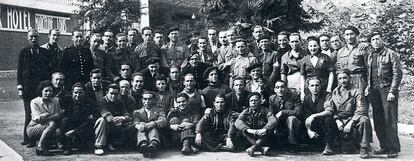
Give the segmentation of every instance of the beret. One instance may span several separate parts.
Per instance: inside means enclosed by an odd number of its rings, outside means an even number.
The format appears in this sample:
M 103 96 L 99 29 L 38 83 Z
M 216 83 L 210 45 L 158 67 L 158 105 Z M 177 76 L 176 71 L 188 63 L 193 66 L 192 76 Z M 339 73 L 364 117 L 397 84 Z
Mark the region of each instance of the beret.
M 249 74 L 251 71 L 252 70 L 259 67 L 261 70 L 262 64 L 260 63 L 256 63 L 251 65 L 247 68 L 246 69 L 246 70 Z
M 168 30 L 168 34 L 174 31 L 179 31 L 181 30 L 177 27 L 173 27 Z
M 361 34 L 360 33 L 358 29 L 354 26 L 349 26 L 345 28 L 344 31 L 345 32 L 347 30 L 351 30 L 352 31 L 357 35 Z
M 258 42 L 259 42 L 264 39 L 266 39 L 270 40 L 270 37 L 268 36 L 263 35 L 265 36 L 260 36 L 257 41 Z
M 217 72 L 220 70 L 216 67 L 210 67 L 206 69 L 204 73 L 204 79 L 208 79 L 208 75 L 213 71 L 216 70 Z
M 368 36 L 368 41 L 371 41 L 371 38 L 377 35 L 378 35 L 382 36 L 382 32 L 379 30 L 375 30 L 371 31 L 371 32 Z
M 145 61 L 146 66 L 147 65 L 158 63 L 162 60 L 161 59 L 157 57 L 152 57 L 148 59 Z
M 252 92 L 248 95 L 247 100 L 248 100 L 253 96 L 259 96 L 259 98 L 261 98 L 261 94 L 257 92 Z

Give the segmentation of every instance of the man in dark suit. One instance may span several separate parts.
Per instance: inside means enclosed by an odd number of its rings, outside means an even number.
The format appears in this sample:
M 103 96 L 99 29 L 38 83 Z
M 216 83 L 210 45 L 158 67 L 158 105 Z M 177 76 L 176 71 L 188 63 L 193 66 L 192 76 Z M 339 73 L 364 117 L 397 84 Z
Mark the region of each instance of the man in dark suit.
M 138 148 L 139 148 L 141 153 L 143 153 L 144 157 L 152 157 L 158 150 L 158 146 L 160 143 L 159 129 L 167 126 L 166 115 L 162 108 L 158 107 L 155 101 L 155 92 L 147 91 L 142 94 L 142 100 L 143 108 L 134 111 L 133 115 L 135 128 L 138 130 L 137 135 L 138 140 L 137 141 Z
M 39 83 L 44 80 L 48 80 L 50 77 L 51 71 L 50 73 L 51 65 L 50 56 L 51 56 L 50 52 L 46 49 L 40 47 L 38 44 L 39 32 L 33 29 L 28 31 L 27 38 L 30 47 L 26 47 L 21 50 L 18 58 L 17 75 L 17 89 L 20 97 L 23 99 L 25 111 L 24 138 L 22 145 L 26 145 L 30 143 L 29 138 L 26 133 L 26 127 L 31 120 L 31 116 L 30 101 L 38 95 L 35 91 Z M 31 146 L 35 146 L 32 143 Z
M 201 62 L 200 58 L 200 54 L 197 52 L 193 52 L 189 58 L 187 58 L 188 63 L 182 68 L 181 73 L 182 76 L 186 75 L 187 73 L 191 73 L 194 75 L 195 79 L 195 87 L 198 91 L 199 90 L 203 89 L 208 86 L 208 82 L 204 79 L 203 74 L 206 69 L 212 66 L 212 65 L 202 62 Z
M 52 55 L 51 62 L 52 70 L 56 70 L 58 64 L 63 52 L 63 48 L 57 44 L 60 36 L 60 32 L 59 29 L 54 28 L 50 30 L 49 29 L 49 33 L 48 38 L 49 38 L 48 42 L 42 45 L 41 47 L 49 50 Z
M 59 71 L 64 73 L 66 77 L 65 86 L 70 88 L 74 83 L 79 82 L 84 83 L 82 84 L 88 83 L 89 79 L 88 75 L 94 67 L 92 55 L 90 49 L 84 47 L 83 44 L 84 39 L 82 31 L 78 30 L 74 30 L 72 33 L 72 37 L 73 45 L 69 47 L 64 49 L 63 54 L 58 66 Z
M 85 95 L 89 98 L 93 100 L 95 102 L 103 97 L 106 93 L 108 89 L 108 85 L 111 83 L 109 81 L 103 80 L 102 73 L 102 71 L 98 68 L 94 69 L 90 72 L 90 80 L 89 82 L 85 84 Z
M 244 78 L 240 77 L 238 77 L 233 79 L 233 85 L 232 92 L 225 95 L 227 103 L 226 101 L 227 108 L 228 110 L 240 113 L 246 108 L 248 107 L 248 103 L 247 96 L 251 93 L 246 90 L 245 89 L 245 83 L 246 85 Z

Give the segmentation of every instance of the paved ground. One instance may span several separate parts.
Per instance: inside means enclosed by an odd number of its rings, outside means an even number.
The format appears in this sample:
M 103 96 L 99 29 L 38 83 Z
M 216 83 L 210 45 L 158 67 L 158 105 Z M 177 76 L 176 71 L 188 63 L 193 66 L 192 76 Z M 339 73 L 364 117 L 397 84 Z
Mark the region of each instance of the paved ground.
M 10 100 L 1 99 L 0 102 L 0 139 L 13 149 L 26 160 L 42 161 L 43 160 L 72 160 L 80 161 L 111 160 L 146 160 L 142 156 L 134 151 L 127 151 L 109 154 L 104 156 L 96 156 L 92 154 L 92 151 L 69 156 L 64 156 L 60 155 L 49 157 L 36 157 L 34 149 L 30 149 L 20 146 L 20 141 L 22 140 L 21 131 L 23 124 L 23 118 L 22 101 L 14 99 Z M 196 155 L 190 156 L 184 156 L 173 149 L 169 149 L 165 151 L 162 151 L 158 157 L 153 160 L 175 160 L 179 161 L 212 160 L 252 160 L 253 158 L 244 153 L 238 153 L 220 152 L 216 153 L 206 152 L 202 152 Z M 302 152 L 295 154 L 291 154 L 284 152 L 273 151 L 274 155 L 270 157 L 259 155 L 253 160 L 262 160 L 266 161 L 271 160 L 298 160 L 302 161 L 311 160 L 330 160 L 334 161 L 351 160 L 360 160 L 358 154 L 323 156 L 318 153 L 320 152 Z M 399 158 L 391 160 L 414 160 L 414 139 L 410 137 L 401 136 L 402 152 Z M 10 154 L 6 155 L 4 147 L 6 147 L 0 143 L 0 161 L 11 161 L 4 156 L 10 156 Z M 370 160 L 385 160 L 385 156 L 377 156 Z M 374 148 L 378 147 L 375 139 Z

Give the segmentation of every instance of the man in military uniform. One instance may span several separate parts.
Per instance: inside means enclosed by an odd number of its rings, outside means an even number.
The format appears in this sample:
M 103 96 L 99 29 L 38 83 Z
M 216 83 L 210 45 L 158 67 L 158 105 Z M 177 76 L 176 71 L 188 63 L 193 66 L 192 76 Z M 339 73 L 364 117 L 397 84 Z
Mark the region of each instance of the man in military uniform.
M 335 125 L 331 123 L 327 124 L 328 134 L 329 138 L 324 151 L 323 154 L 327 155 L 329 154 L 333 154 L 332 145 L 333 141 L 335 137 L 339 137 L 339 139 L 346 140 L 351 139 L 351 142 L 358 142 L 360 145 L 360 157 L 363 159 L 369 158 L 370 156 L 369 152 L 371 149 L 370 143 L 372 143 L 372 129 L 369 117 L 368 116 L 368 108 L 364 102 L 363 95 L 358 88 L 350 83 L 351 72 L 347 69 L 337 71 L 337 76 L 339 84 L 338 87 L 333 90 L 332 94 L 327 97 L 325 104 L 325 110 L 321 112 L 316 114 L 319 117 L 331 117 L 331 122 L 335 122 L 337 124 Z M 346 149 L 349 149 L 350 145 L 347 145 Z M 345 144 L 342 141 L 341 144 Z
M 375 30 L 370 36 L 370 41 L 374 51 L 368 58 L 369 65 L 368 86 L 365 95 L 369 94 L 369 96 L 373 109 L 373 117 L 375 130 L 380 144 L 380 149 L 374 152 L 376 154 L 388 154 L 387 158 L 393 158 L 397 157 L 400 150 L 400 142 L 398 136 L 398 130 L 397 126 L 398 120 L 398 88 L 400 85 L 402 77 L 402 72 L 400 59 L 398 54 L 390 49 L 384 46 L 384 42 L 382 39 L 382 34 Z
M 186 45 L 179 42 L 179 29 L 178 27 L 174 27 L 168 30 L 168 36 L 170 40 L 170 41 L 163 46 L 162 49 L 166 52 L 164 53 L 167 60 L 168 66 L 175 65 L 179 67 L 183 67 L 181 66 L 185 58 L 186 59 L 188 56 L 188 51 L 189 51 Z
M 60 32 L 59 29 L 54 28 L 50 30 L 49 29 L 48 42 L 42 45 L 41 47 L 47 49 L 51 52 L 52 55 L 51 62 L 52 69 L 53 71 L 57 69 L 58 64 L 63 52 L 63 48 L 57 44 L 60 36 Z
M 160 65 L 163 67 L 165 67 L 167 66 L 165 57 L 161 53 L 161 48 L 153 42 L 153 29 L 149 27 L 144 27 L 142 30 L 142 35 L 143 43 L 139 44 L 135 49 L 134 51 L 135 53 L 139 58 L 140 69 L 142 69 L 146 68 L 145 60 L 146 62 L 149 58 L 156 57 L 160 59 L 161 59 Z
M 72 37 L 73 45 L 69 47 L 64 49 L 62 57 L 59 63 L 59 71 L 63 72 L 66 77 L 65 84 L 66 87 L 71 87 L 75 82 L 80 82 L 84 84 L 89 81 L 89 74 L 92 70 L 94 68 L 93 59 L 90 49 L 84 47 L 83 44 L 84 39 L 82 31 L 78 30 L 74 30 L 72 33 Z
M 110 53 L 108 52 L 115 50 L 116 47 L 114 43 L 114 35 L 112 31 L 110 30 L 106 30 L 103 34 L 102 41 L 103 39 L 103 43 L 100 47 L 100 49 L 106 52 L 106 53 Z
M 31 143 L 27 135 L 26 131 L 26 127 L 31 120 L 31 114 L 30 101 L 39 95 L 35 92 L 38 85 L 41 81 L 48 80 L 50 79 L 51 72 L 50 71 L 51 67 L 50 62 L 51 54 L 47 49 L 41 48 L 38 43 L 39 35 L 38 31 L 33 29 L 28 31 L 27 35 L 27 39 L 29 43 L 29 47 L 26 47 L 21 50 L 18 58 L 17 75 L 17 88 L 19 97 L 23 99 L 25 114 L 24 139 L 21 144 L 24 145 Z M 36 144 L 32 144 L 29 146 L 33 146 Z
M 139 58 L 138 57 L 136 54 L 130 52 L 127 47 L 127 35 L 123 33 L 118 33 L 116 36 L 116 40 L 117 48 L 114 50 L 108 52 L 110 53 L 108 53 L 112 58 L 113 67 L 112 68 L 112 72 L 115 76 L 117 72 L 118 74 L 118 69 L 120 69 L 120 65 L 125 62 L 126 62 L 131 65 L 132 71 L 140 70 Z
M 351 73 L 351 78 L 350 83 L 354 85 L 359 89 L 362 94 L 367 86 L 367 78 L 366 74 L 367 64 L 367 60 L 369 53 L 367 49 L 360 45 L 358 43 L 357 37 L 360 33 L 356 27 L 352 26 L 348 26 L 348 27 L 344 29 L 344 36 L 346 45 L 339 50 L 337 54 L 337 61 L 336 66 L 338 70 L 348 69 Z

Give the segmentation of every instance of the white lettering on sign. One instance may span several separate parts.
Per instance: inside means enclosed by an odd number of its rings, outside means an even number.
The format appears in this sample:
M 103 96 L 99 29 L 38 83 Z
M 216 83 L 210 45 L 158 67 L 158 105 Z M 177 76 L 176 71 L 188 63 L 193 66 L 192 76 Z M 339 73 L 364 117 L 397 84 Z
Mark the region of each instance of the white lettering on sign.
M 17 30 L 22 30 L 27 31 L 30 27 L 30 13 L 26 10 L 18 10 L 14 8 L 10 7 L 7 7 L 7 12 L 6 10 L 7 16 L 6 15 L 7 21 L 7 27 L 8 29 Z
M 68 33 L 66 24 L 70 19 L 71 18 L 54 16 L 39 14 L 35 14 L 36 29 L 41 33 L 48 33 L 51 29 L 55 28 L 59 29 L 61 33 Z M 54 22 L 56 22 L 56 25 L 54 25 Z

